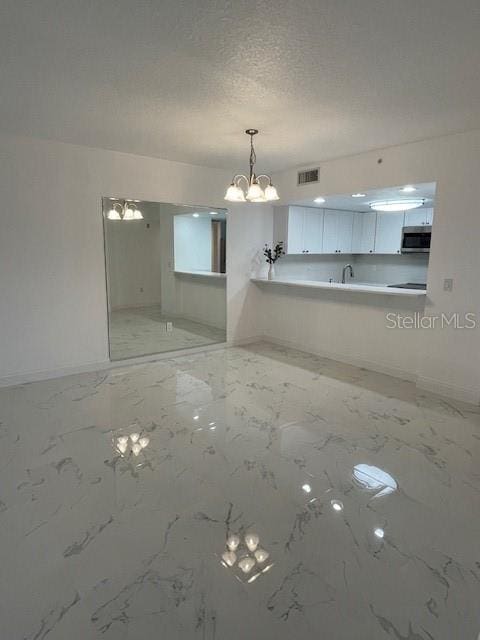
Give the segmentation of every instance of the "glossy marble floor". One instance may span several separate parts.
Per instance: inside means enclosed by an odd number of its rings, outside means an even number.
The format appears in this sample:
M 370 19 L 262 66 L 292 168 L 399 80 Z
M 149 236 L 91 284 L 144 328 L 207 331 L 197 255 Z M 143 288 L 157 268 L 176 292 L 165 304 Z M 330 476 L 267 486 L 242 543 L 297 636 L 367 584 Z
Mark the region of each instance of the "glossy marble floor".
M 479 409 L 417 392 L 410 383 L 266 344 L 259 344 L 38 383 L 0 390 L 0 537 L 2 556 L 0 579 L 0 638 L 7 640 L 195 640 L 386 640 L 476 640 L 480 631 L 480 419 Z
M 178 350 L 212 344 L 226 342 L 225 330 L 220 329 L 183 318 L 163 315 L 159 305 L 150 306 L 121 309 L 111 312 L 109 320 L 110 352 L 112 360 L 119 360 L 139 356 Z M 173 325 L 171 331 L 167 331 L 167 321 Z

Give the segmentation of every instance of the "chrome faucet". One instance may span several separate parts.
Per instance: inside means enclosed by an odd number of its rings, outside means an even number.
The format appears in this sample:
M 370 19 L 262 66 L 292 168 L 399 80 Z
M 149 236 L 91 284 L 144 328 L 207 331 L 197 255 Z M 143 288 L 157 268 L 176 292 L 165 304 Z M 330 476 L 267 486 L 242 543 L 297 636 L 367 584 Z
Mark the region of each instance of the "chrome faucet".
M 354 277 L 354 273 L 353 268 L 351 264 L 347 264 L 343 267 L 342 274 L 342 283 L 345 284 L 346 271 L 349 270 L 350 274 L 351 279 L 352 278 Z

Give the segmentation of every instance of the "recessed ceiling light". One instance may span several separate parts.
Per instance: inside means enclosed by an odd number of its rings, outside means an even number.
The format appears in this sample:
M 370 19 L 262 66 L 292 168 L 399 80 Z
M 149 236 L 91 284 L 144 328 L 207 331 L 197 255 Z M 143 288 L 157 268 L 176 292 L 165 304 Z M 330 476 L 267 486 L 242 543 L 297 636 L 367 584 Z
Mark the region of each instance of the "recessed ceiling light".
M 192 214 L 194 218 L 198 218 L 200 214 L 198 213 L 194 213 Z
M 305 484 L 302 486 L 302 490 L 306 493 L 310 493 L 312 490 L 311 486 L 309 484 Z
M 362 193 L 356 193 L 351 195 L 353 196 L 351 197 L 356 198 L 361 198 L 366 197 L 366 194 Z
M 418 189 L 412 185 L 407 185 L 400 190 L 400 191 L 405 193 L 409 193 L 414 192 Z
M 314 199 L 314 202 L 319 204 L 324 203 L 325 203 L 326 199 L 322 197 L 318 197 Z
M 382 201 L 374 202 L 370 203 L 370 208 L 375 211 L 388 212 L 398 212 L 405 211 L 413 209 L 420 207 L 424 204 L 424 199 L 411 199 L 413 200 L 393 201 Z
M 374 531 L 374 535 L 379 538 L 382 539 L 384 536 L 384 530 L 380 528 L 376 528 Z

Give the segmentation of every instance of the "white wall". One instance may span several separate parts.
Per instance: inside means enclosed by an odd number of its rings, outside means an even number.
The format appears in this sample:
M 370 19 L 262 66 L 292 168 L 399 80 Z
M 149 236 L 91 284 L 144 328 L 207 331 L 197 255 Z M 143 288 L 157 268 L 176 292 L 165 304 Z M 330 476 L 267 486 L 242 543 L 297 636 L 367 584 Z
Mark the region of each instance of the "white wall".
M 153 202 L 174 202 L 215 208 L 224 206 L 224 190 L 231 180 L 230 173 L 173 162 L 54 142 L 6 136 L 0 138 L 0 189 L 1 195 L 0 230 L 0 379 L 4 384 L 103 365 L 108 360 L 107 339 L 107 312 L 101 202 L 102 196 L 132 197 Z M 249 281 L 248 259 L 271 235 L 271 208 L 240 205 L 232 209 L 227 242 L 228 265 L 238 267 L 227 285 L 227 298 L 230 339 L 245 339 L 253 329 L 250 320 L 256 309 L 247 309 L 255 297 L 248 293 L 253 287 Z
M 480 288 L 478 283 L 480 223 L 478 180 L 480 173 L 480 130 L 386 149 L 312 165 L 320 167 L 321 184 L 296 187 L 296 170 L 286 171 L 273 177 L 284 204 L 321 195 L 348 193 L 400 184 L 436 182 L 435 214 L 428 274 L 428 294 L 426 310 L 428 314 L 480 312 Z M 360 302 L 351 306 L 346 298 L 321 296 L 293 300 L 288 296 L 270 290 L 261 297 L 263 317 L 263 332 L 281 340 L 287 340 L 304 348 L 350 361 L 368 359 L 372 367 L 384 370 L 389 367 L 417 378 L 419 386 L 477 403 L 480 399 L 480 330 L 456 330 L 452 328 L 431 330 L 386 330 L 385 315 L 389 306 Z M 453 292 L 443 291 L 443 278 L 454 278 Z M 295 324 L 295 318 L 301 318 L 304 322 Z
M 161 304 L 161 258 L 159 205 L 152 203 L 142 203 L 141 208 L 145 220 L 105 220 L 105 237 L 108 271 L 108 286 L 110 309 L 115 309 L 157 304 Z
M 226 329 L 226 279 L 213 277 L 193 276 L 181 274 L 175 274 L 176 309 L 174 315 L 182 317 L 221 329 Z
M 212 259 L 212 228 L 211 219 L 202 217 L 195 218 L 191 215 L 177 215 L 174 219 L 174 246 L 175 270 L 197 270 L 210 271 Z

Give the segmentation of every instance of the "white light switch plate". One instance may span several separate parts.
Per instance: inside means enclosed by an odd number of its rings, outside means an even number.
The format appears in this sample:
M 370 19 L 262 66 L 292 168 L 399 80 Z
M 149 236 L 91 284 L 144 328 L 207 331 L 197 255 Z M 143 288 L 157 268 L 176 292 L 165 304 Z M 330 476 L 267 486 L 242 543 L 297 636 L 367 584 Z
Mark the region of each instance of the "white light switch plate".
M 447 279 L 444 279 L 443 290 L 446 291 L 451 292 L 453 289 L 453 279 L 449 278 L 445 278 Z
M 169 332 L 173 331 L 173 323 L 171 322 L 166 322 L 166 331 Z

